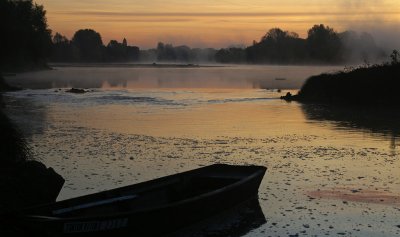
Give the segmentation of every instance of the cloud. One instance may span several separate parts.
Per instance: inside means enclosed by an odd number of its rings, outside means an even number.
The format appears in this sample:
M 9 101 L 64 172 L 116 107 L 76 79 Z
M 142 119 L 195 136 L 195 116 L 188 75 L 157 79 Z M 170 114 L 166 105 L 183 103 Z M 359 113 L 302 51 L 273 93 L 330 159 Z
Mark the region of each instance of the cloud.
M 314 12 L 133 12 L 111 11 L 58 11 L 57 14 L 70 15 L 77 15 L 107 17 L 116 17 L 121 16 L 125 17 L 129 16 L 136 17 L 286 17 L 299 16 L 299 17 L 310 16 L 362 16 L 366 13 L 355 9 L 355 11 Z M 370 14 L 375 15 L 396 15 L 400 14 L 400 11 L 377 11 Z

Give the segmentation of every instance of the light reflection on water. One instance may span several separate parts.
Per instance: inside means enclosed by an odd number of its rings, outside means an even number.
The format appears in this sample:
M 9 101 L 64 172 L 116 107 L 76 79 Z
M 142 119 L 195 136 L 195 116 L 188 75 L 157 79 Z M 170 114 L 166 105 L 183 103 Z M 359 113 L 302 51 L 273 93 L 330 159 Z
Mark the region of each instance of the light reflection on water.
M 250 232 L 247 236 L 285 236 L 299 234 L 311 235 L 392 236 L 400 234 L 397 219 L 400 209 L 400 178 L 397 142 L 400 130 L 396 113 L 390 111 L 367 111 L 354 108 L 341 109 L 285 102 L 277 99 L 284 91 L 243 88 L 205 88 L 190 88 L 190 83 L 177 88 L 131 88 L 129 80 L 125 86 L 107 87 L 102 83 L 92 92 L 84 94 L 72 94 L 52 89 L 28 90 L 6 94 L 8 112 L 27 136 L 35 156 L 64 176 L 67 181 L 59 200 L 138 182 L 214 163 L 247 164 L 265 165 L 269 168 L 259 192 L 260 204 L 267 222 Z M 340 195 L 330 195 L 339 189 L 345 196 L 357 195 L 342 199 Z M 315 192 L 323 198 L 309 196 Z M 387 197 L 381 202 L 378 198 Z M 356 201 L 365 199 L 371 202 Z
M 119 68 L 107 67 L 103 68 L 89 67 L 65 67 L 47 71 L 33 72 L 19 74 L 15 77 L 8 78 L 9 82 L 15 85 L 19 85 L 25 88 L 37 89 L 60 88 L 72 87 L 85 88 L 101 88 L 110 89 L 114 88 L 119 89 L 123 88 L 127 89 L 148 88 L 245 88 L 295 89 L 300 88 L 305 79 L 312 75 L 327 72 L 335 71 L 343 69 L 343 67 L 331 66 L 227 66 L 222 67 L 177 68 Z

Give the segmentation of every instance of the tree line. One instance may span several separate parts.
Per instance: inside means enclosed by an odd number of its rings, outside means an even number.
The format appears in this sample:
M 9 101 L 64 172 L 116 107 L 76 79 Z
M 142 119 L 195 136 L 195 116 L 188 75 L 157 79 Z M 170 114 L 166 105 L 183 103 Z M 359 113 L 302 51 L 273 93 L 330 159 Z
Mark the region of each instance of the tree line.
M 279 28 L 275 28 L 271 29 L 263 36 L 259 42 L 254 41 L 252 46 L 244 48 L 231 48 L 221 49 L 217 52 L 215 57 L 217 62 L 226 63 L 260 63 L 283 64 L 323 63 L 328 63 L 332 64 L 346 62 L 374 61 L 386 57 L 385 51 L 378 47 L 370 34 L 366 33 L 359 34 L 353 31 L 346 31 L 338 34 L 333 28 L 321 24 L 312 26 L 308 31 L 308 35 L 306 39 L 300 38 L 298 34 L 294 32 L 285 31 Z
M 32 0 L 1 0 L 0 5 L 0 24 L 2 31 L 2 37 L 0 37 L 0 69 L 24 67 L 36 67 L 45 66 L 47 61 L 56 62 L 115 62 L 130 61 L 153 62 L 185 62 L 189 63 L 202 62 L 235 63 L 264 64 L 298 64 L 327 63 L 331 64 L 347 62 L 373 61 L 385 57 L 385 52 L 377 46 L 372 36 L 366 33 L 361 34 L 351 31 L 339 33 L 332 28 L 323 24 L 315 25 L 308 30 L 307 39 L 300 38 L 298 34 L 277 28 L 270 29 L 260 40 L 247 47 L 231 47 L 219 49 L 207 48 L 191 48 L 185 45 L 175 46 L 159 42 L 155 48 L 143 50 L 136 46 L 129 46 L 126 38 L 119 42 L 113 39 L 105 46 L 99 33 L 92 29 L 83 29 L 76 31 L 71 40 L 58 33 L 53 34 L 47 23 L 46 12 L 42 6 L 32 2 Z
M 156 48 L 144 50 L 140 50 L 140 61 L 145 62 L 183 62 L 187 63 L 206 62 L 215 62 L 215 55 L 218 50 L 211 48 L 191 48 L 185 45 L 178 46 L 174 46 L 171 44 L 166 44 L 162 42 L 159 42 Z
M 103 45 L 101 35 L 92 29 L 86 29 L 78 30 L 70 40 L 57 32 L 53 37 L 52 32 L 47 23 L 46 12 L 43 6 L 33 2 L 32 0 L 0 0 L 0 28 L 2 32 L 0 39 L 0 70 L 28 70 L 46 67 L 47 61 L 60 62 L 106 62 L 129 61 L 135 61 L 139 60 L 139 48 L 135 46 L 128 46 L 126 38 L 121 43 L 112 39 L 107 45 Z
M 52 51 L 49 60 L 55 62 L 111 62 L 134 61 L 139 61 L 139 47 L 135 46 L 129 46 L 126 39 L 124 38 L 121 43 L 116 40 L 111 40 L 107 45 L 103 45 L 102 37 L 99 33 L 91 29 L 81 29 L 76 32 L 71 40 L 57 32 L 52 39 Z
M 156 48 L 144 50 L 140 50 L 137 46 L 128 46 L 125 38 L 121 43 L 113 39 L 105 46 L 103 45 L 101 35 L 92 29 L 77 30 L 71 41 L 58 33 L 53 36 L 50 60 L 56 62 L 105 62 L 128 61 L 155 62 L 183 62 L 187 63 L 204 62 L 261 64 L 294 64 L 317 63 L 327 63 L 332 64 L 346 62 L 372 61 L 386 57 L 385 52 L 377 46 L 372 36 L 367 33 L 360 34 L 353 31 L 338 33 L 328 26 L 321 24 L 312 27 L 308 32 L 308 38 L 301 39 L 297 33 L 285 31 L 279 28 L 270 29 L 258 42 L 254 41 L 251 46 L 241 48 L 233 47 L 219 49 L 207 48 L 191 48 L 185 45 L 175 46 L 159 42 Z

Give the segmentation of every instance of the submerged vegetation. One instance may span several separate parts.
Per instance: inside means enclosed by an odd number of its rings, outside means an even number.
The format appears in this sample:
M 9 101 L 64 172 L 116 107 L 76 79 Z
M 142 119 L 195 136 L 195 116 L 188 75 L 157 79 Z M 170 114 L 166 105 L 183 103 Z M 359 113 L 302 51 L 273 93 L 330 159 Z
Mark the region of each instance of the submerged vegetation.
M 288 94 L 281 98 L 290 101 L 311 102 L 316 103 L 335 104 L 348 105 L 346 104 L 375 106 L 382 105 L 398 105 L 400 102 L 400 98 L 398 95 L 398 89 L 400 85 L 400 60 L 398 51 L 395 49 L 391 55 L 392 62 L 373 65 L 366 64 L 357 68 L 347 68 L 343 71 L 331 74 L 324 74 L 310 77 L 305 83 L 297 95 Z

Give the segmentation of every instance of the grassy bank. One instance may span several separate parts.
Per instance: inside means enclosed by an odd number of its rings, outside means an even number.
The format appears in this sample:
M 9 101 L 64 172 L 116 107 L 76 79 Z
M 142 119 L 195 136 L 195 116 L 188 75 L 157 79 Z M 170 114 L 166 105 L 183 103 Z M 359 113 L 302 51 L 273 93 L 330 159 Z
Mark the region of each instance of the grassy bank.
M 399 104 L 400 100 L 398 93 L 400 82 L 400 63 L 395 63 L 389 64 L 385 64 L 361 67 L 347 71 L 342 71 L 331 74 L 323 74 L 310 77 L 305 83 L 297 95 L 292 95 L 288 94 L 281 98 L 290 101 L 294 101 L 329 104 L 344 105 L 358 105 L 379 106 L 386 105 L 390 106 Z

